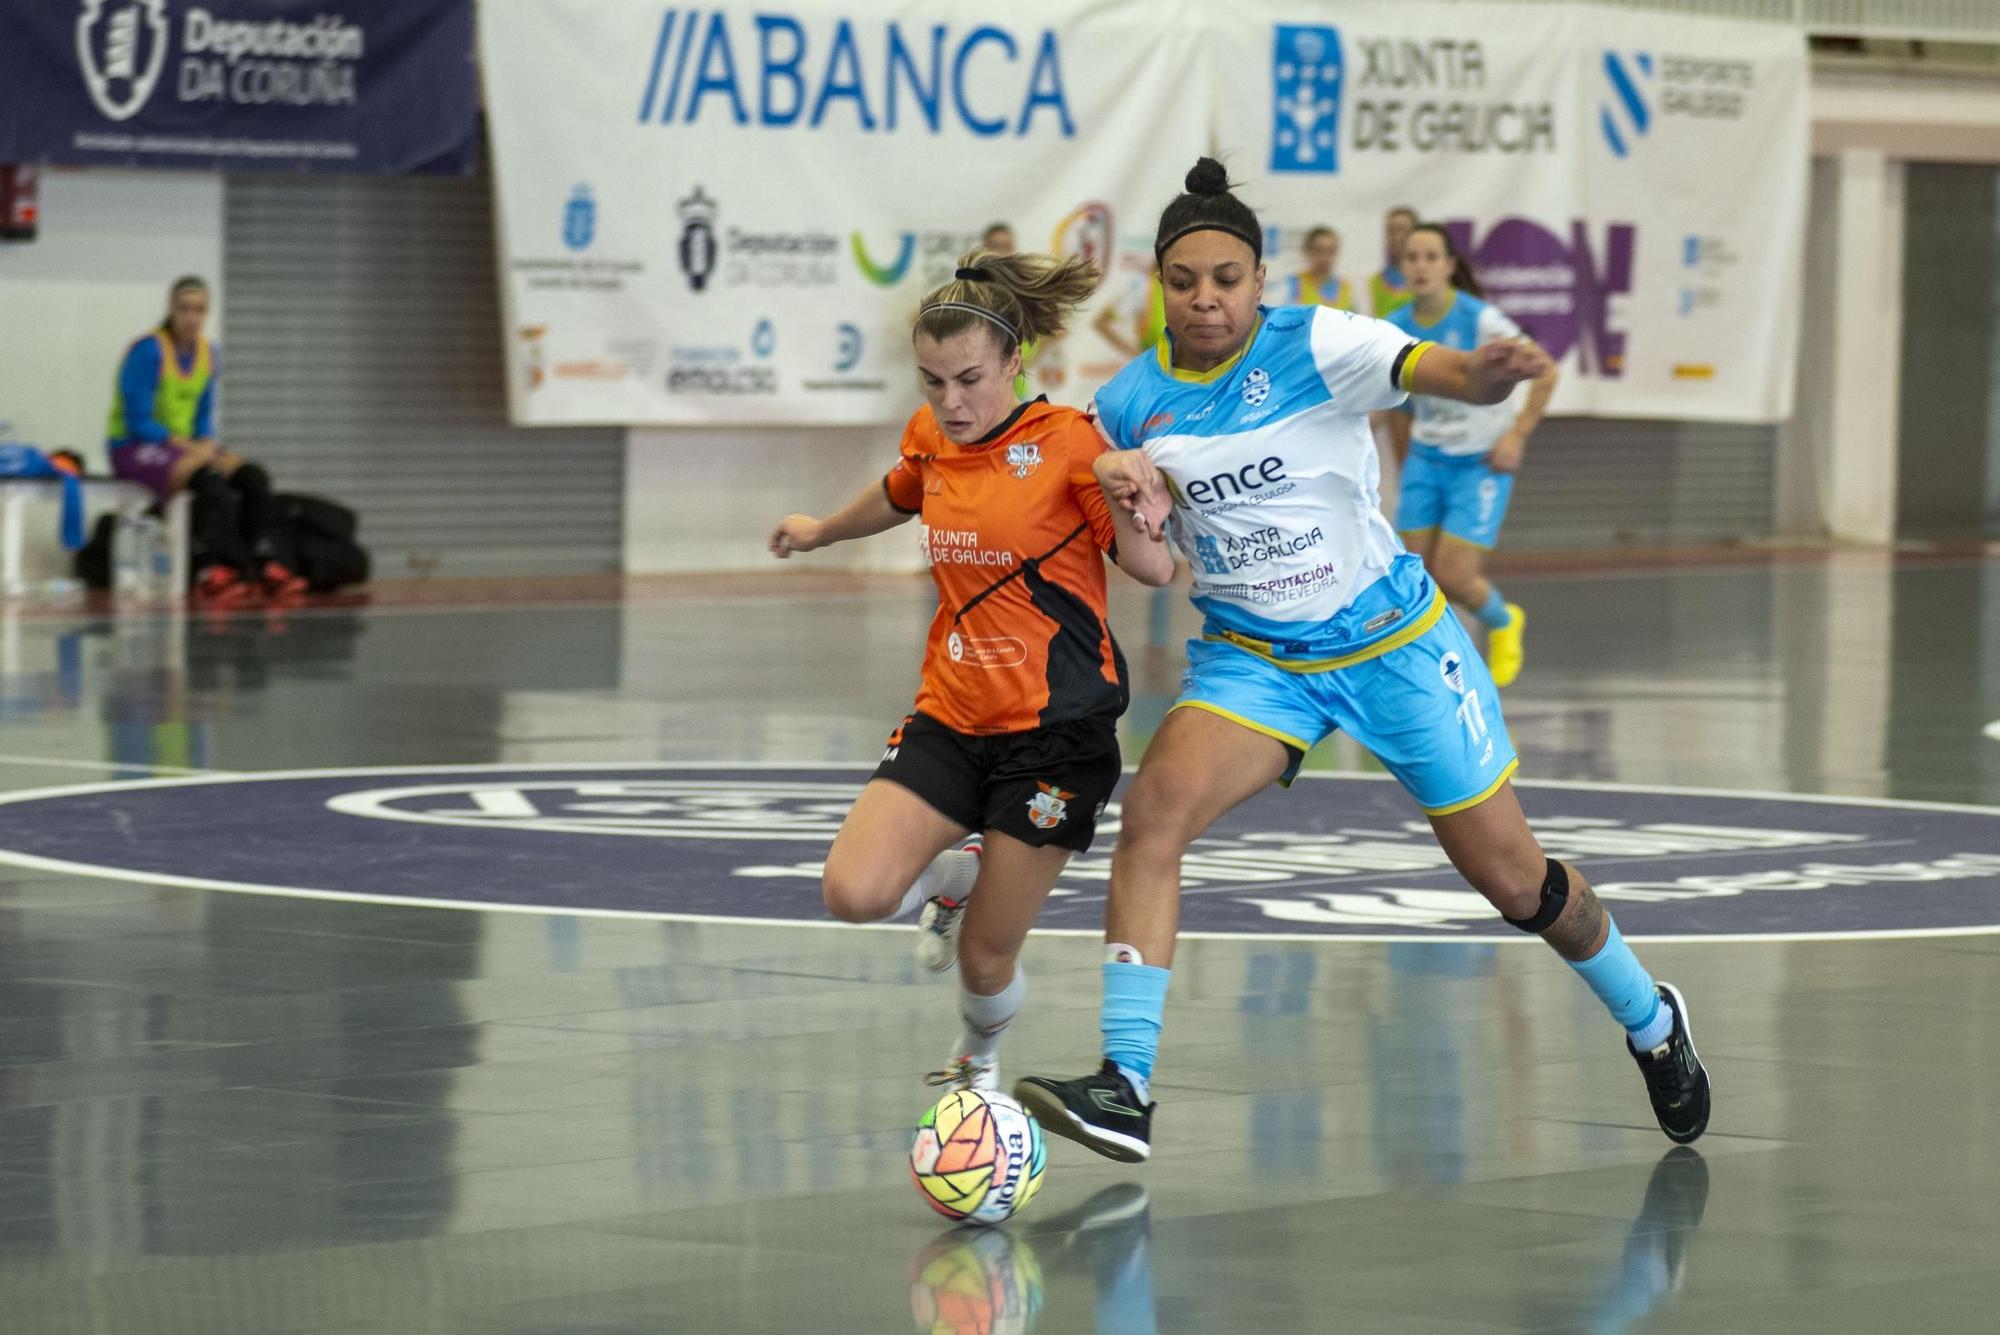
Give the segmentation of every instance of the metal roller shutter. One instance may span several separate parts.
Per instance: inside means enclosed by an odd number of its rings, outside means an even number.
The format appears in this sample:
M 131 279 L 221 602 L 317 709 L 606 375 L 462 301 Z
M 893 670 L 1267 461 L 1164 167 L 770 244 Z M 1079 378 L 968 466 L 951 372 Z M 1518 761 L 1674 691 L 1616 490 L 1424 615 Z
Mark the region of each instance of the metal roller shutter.
M 489 179 L 483 172 L 470 178 L 238 175 L 227 179 L 224 246 L 225 364 L 221 409 L 223 438 L 267 465 L 280 489 L 325 493 L 359 510 L 379 576 L 541 574 L 613 571 L 620 568 L 624 432 L 615 428 L 518 430 L 507 423 Z
M 1534 434 L 1501 538 L 1502 547 L 1521 549 L 1585 548 L 1623 545 L 1666 546 L 1769 537 L 1775 530 L 1776 427 L 1759 425 L 1565 418 L 1546 420 Z

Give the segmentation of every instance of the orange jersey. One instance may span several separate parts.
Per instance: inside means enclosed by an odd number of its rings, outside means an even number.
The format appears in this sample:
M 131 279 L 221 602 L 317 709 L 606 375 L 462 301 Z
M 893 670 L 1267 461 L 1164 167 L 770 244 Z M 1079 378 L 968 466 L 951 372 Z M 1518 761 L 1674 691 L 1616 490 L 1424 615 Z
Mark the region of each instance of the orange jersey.
M 1129 699 L 1125 663 L 1108 627 L 1103 551 L 1111 550 L 1115 536 L 1108 506 L 1090 467 L 1106 445 L 1086 414 L 1039 399 L 1023 405 L 983 442 L 961 446 L 944 437 L 927 405 L 905 427 L 899 463 L 883 479 L 885 494 L 898 511 L 921 515 L 924 543 L 939 594 L 939 608 L 930 628 L 916 710 L 969 735 L 1025 732 L 1046 724 L 1123 711 Z

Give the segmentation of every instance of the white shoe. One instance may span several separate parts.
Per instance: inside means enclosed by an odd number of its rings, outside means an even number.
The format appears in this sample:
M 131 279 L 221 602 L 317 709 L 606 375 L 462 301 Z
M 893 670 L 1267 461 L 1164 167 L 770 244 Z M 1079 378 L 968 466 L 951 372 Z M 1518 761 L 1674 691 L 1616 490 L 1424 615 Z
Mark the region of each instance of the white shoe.
M 916 959 L 930 971 L 940 973 L 951 970 L 956 964 L 956 953 L 964 909 L 970 898 L 969 888 L 954 899 L 934 895 L 925 901 L 918 922 L 919 937 L 914 951 Z M 983 841 L 975 838 L 942 856 L 950 856 L 970 851 L 977 858 L 983 855 Z
M 925 1084 L 930 1087 L 956 1091 L 963 1090 L 996 1091 L 1001 1087 L 997 1058 L 982 1058 L 967 1054 L 961 1054 L 951 1060 L 944 1070 L 933 1072 L 925 1077 Z

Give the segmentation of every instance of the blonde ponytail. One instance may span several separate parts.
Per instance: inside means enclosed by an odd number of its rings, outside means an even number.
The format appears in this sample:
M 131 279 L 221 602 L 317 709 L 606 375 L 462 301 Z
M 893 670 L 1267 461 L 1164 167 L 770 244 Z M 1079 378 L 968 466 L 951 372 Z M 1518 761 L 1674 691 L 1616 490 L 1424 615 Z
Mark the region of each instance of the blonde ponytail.
M 1005 357 L 1023 342 L 1047 340 L 1062 333 L 1068 317 L 1097 290 L 1102 274 L 1096 265 L 1079 258 L 1060 258 L 1044 254 L 1000 254 L 979 250 L 960 257 L 955 278 L 924 297 L 914 330 L 941 342 L 983 322 L 993 329 Z

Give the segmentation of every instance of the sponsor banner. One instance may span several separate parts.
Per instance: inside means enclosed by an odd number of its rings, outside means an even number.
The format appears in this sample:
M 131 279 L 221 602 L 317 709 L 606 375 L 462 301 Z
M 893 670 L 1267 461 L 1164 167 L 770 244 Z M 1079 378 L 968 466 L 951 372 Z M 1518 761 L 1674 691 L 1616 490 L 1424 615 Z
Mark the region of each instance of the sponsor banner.
M 1372 308 L 1386 209 L 1405 204 L 1450 228 L 1502 307 L 1561 360 L 1556 412 L 1773 422 L 1789 415 L 1809 160 L 1805 44 L 1795 26 L 1695 19 L 1606 7 L 1352 0 L 1334 10 L 1277 0 L 1226 9 L 1140 0 L 1079 7 L 1035 0 L 998 15 L 966 4 L 862 11 L 810 0 L 686 9 L 647 1 L 520 0 L 487 11 L 482 36 L 498 176 L 514 413 L 521 423 L 891 423 L 916 403 L 907 332 L 918 300 L 990 221 L 1010 221 L 1021 246 L 1103 256 L 1109 274 L 1079 326 L 1030 365 L 1033 390 L 1079 405 L 1128 358 L 1149 313 L 1152 226 L 1197 153 L 1217 147 L 1269 226 L 1270 300 L 1287 300 L 1306 229 L 1329 223 L 1344 237 L 1338 269 L 1364 313 Z
M 472 0 L 354 0 L 315 9 L 292 0 L 0 0 L 0 160 L 235 170 L 469 172 L 476 152 L 478 108 Z
M 308 771 L 105 784 L 0 795 L 0 864 L 173 886 L 471 908 L 766 923 L 829 924 L 819 895 L 823 858 L 868 773 L 867 767 L 690 765 L 433 767 Z M 1968 806 L 1528 781 L 1517 788 L 1548 854 L 1580 864 L 1629 937 L 1792 938 L 1944 935 L 2000 931 L 2000 810 Z M 1387 777 L 1306 773 L 1292 790 L 1269 788 L 1220 819 L 1182 861 L 1181 923 L 1188 935 L 1524 942 L 1456 873 L 1408 796 Z M 1070 861 L 1038 919 L 1038 928 L 1100 937 L 1121 806 L 1114 800 L 1100 821 L 1098 846 Z M 1060 820 L 1062 792 L 1047 785 L 1028 802 L 1032 820 Z
M 482 10 L 481 50 L 494 149 L 513 418 L 522 423 L 893 423 L 919 402 L 908 334 L 919 302 L 994 221 L 1009 223 L 1022 249 L 1085 254 L 1107 270 L 1095 300 L 1063 339 L 1044 343 L 1028 368 L 1033 391 L 1079 404 L 1127 360 L 1145 315 L 1152 226 L 1164 198 L 1208 142 L 1199 32 L 1183 2 L 1078 5 L 1031 0 L 999 10 L 969 3 L 846 6 L 814 0 L 684 7 L 639 0 L 514 0 Z
M 1806 46 L 1796 26 L 1703 19 L 1581 4 L 1511 6 L 1357 0 L 1326 14 L 1296 3 L 1265 0 L 1211 35 L 1237 86 L 1269 91 L 1217 103 L 1217 138 L 1273 232 L 1272 276 L 1296 274 L 1303 235 L 1312 225 L 1334 225 L 1344 238 L 1339 269 L 1367 311 L 1384 258 L 1384 213 L 1401 205 L 1449 228 L 1493 300 L 1561 361 L 1557 413 L 1776 422 L 1790 415 L 1809 166 Z

